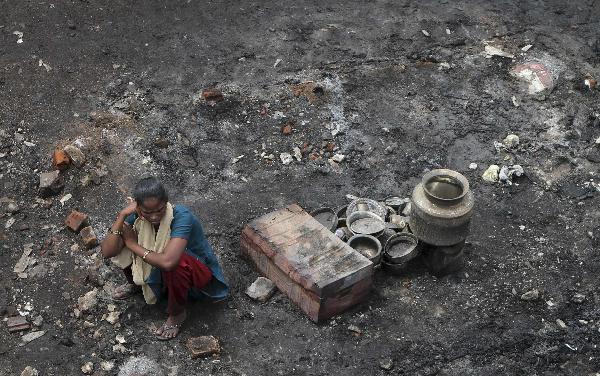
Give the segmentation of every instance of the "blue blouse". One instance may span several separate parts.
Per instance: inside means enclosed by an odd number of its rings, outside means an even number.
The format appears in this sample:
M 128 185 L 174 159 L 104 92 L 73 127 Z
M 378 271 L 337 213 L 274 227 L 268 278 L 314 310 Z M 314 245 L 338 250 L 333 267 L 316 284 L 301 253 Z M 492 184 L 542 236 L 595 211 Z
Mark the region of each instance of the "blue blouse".
M 201 224 L 199 220 L 187 207 L 180 205 L 173 205 L 173 219 L 171 223 L 171 238 L 176 237 L 185 239 L 188 241 L 185 252 L 194 257 L 207 266 L 211 270 L 213 277 L 210 283 L 199 291 L 190 290 L 190 296 L 194 298 L 200 298 L 207 296 L 213 299 L 218 300 L 226 298 L 229 293 L 229 289 L 220 265 L 205 235 Z M 159 268 L 153 267 L 151 273 L 145 282 L 150 286 L 157 297 L 160 297 L 162 292 L 162 274 Z M 131 226 L 138 217 L 136 212 L 126 218 L 125 222 Z

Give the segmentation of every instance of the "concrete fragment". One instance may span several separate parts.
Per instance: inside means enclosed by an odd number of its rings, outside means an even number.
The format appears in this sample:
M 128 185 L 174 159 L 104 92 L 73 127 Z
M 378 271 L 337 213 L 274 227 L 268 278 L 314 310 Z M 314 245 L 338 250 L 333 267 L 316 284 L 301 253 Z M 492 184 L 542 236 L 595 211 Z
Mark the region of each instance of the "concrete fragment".
M 491 58 L 492 56 L 496 56 L 509 58 L 513 59 L 514 55 L 510 53 L 506 52 L 499 48 L 490 45 L 486 45 L 484 49 L 486 59 L 487 58 Z
M 86 362 L 81 368 L 82 373 L 87 374 L 92 374 L 92 373 L 94 369 L 94 364 L 91 362 Z
M 513 148 L 519 145 L 520 141 L 519 137 L 517 135 L 513 134 L 509 134 L 504 138 L 503 143 L 507 148 Z
M 534 301 L 539 299 L 540 297 L 540 293 L 538 289 L 535 289 L 528 291 L 521 295 L 521 300 L 526 301 Z
M 101 362 L 100 363 L 100 367 L 102 370 L 107 372 L 112 370 L 114 367 L 114 362 L 108 361 L 103 361 Z
M 280 159 L 283 165 L 289 165 L 293 160 L 293 158 L 290 153 L 281 153 L 280 155 Z
M 106 316 L 105 320 L 111 324 L 114 325 L 119 321 L 120 312 L 116 311 L 112 311 Z
M 49 172 L 41 173 L 39 183 L 39 193 L 44 197 L 52 196 L 60 192 L 64 187 L 64 180 L 62 176 L 58 170 Z
M 277 287 L 272 281 L 267 278 L 263 277 L 259 277 L 247 288 L 246 293 L 251 299 L 257 300 L 264 303 L 277 291 Z
M 15 265 L 13 271 L 18 274 L 22 273 L 26 270 L 30 263 L 30 257 L 29 257 L 32 252 L 33 248 L 33 243 L 29 243 L 24 245 L 24 250 L 20 258 L 16 264 Z
M 469 169 L 472 170 L 476 170 L 478 167 L 477 163 L 472 163 L 469 165 Z
M 389 371 L 393 369 L 394 365 L 392 359 L 388 358 L 380 360 L 379 365 L 380 368 L 384 370 Z
M 34 368 L 30 366 L 28 366 L 21 372 L 20 376 L 38 376 L 39 374 L 39 372 Z
M 22 346 L 41 337 L 42 336 L 47 332 L 44 331 L 34 331 L 27 334 L 26 334 L 21 337 L 21 342 L 20 346 Z
M 64 152 L 67 153 L 73 165 L 74 165 L 79 168 L 80 168 L 85 164 L 86 158 L 82 151 L 76 146 L 72 145 L 69 145 L 64 148 Z
M 577 293 L 571 297 L 571 301 L 575 303 L 579 304 L 583 303 L 586 299 L 586 296 L 580 293 Z
M 483 174 L 482 177 L 483 180 L 489 182 L 493 183 L 498 182 L 499 178 L 499 174 L 500 168 L 498 165 L 490 165 Z
M 97 297 L 97 290 L 92 290 L 82 296 L 78 298 L 78 307 L 81 312 L 89 311 L 90 310 L 94 308 L 98 302 Z
M 13 214 L 18 213 L 20 209 L 18 205 L 14 202 L 13 203 L 12 201 L 8 203 L 6 208 L 6 212 Z
M 65 225 L 71 230 L 75 232 L 79 232 L 87 223 L 88 218 L 87 214 L 74 210 L 68 215 L 68 216 L 65 220 Z
M 215 354 L 216 355 L 220 354 L 221 348 L 219 342 L 214 336 L 202 336 L 200 337 L 192 337 L 187 341 L 186 345 L 192 354 L 192 358 L 202 357 Z
M 89 249 L 90 249 L 98 245 L 98 241 L 95 233 L 92 227 L 88 226 L 81 229 L 79 234 L 84 242 L 85 246 Z
M 337 153 L 339 154 L 332 155 L 334 156 L 330 159 L 337 163 L 340 163 L 345 160 L 345 155 L 341 154 Z
M 565 330 L 567 329 L 567 325 L 565 324 L 563 320 L 559 319 L 556 319 L 556 323 L 561 329 Z
M 65 151 L 60 149 L 56 149 L 53 154 L 53 167 L 61 171 L 67 169 L 71 161 L 68 155 Z
M 293 156 L 296 160 L 300 162 L 302 159 L 302 153 L 299 147 L 295 147 L 293 150 Z

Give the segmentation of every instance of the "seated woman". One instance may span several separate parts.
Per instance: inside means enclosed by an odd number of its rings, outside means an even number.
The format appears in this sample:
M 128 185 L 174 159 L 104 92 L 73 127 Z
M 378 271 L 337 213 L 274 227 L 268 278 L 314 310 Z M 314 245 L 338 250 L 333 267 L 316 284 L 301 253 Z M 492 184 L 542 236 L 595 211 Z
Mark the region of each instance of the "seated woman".
M 101 250 L 104 257 L 108 258 L 112 257 L 113 262 L 124 270 L 128 283 L 116 288 L 113 294 L 113 299 L 124 299 L 141 290 L 147 304 L 155 304 L 162 294 L 166 293 L 168 297 L 167 320 L 155 333 L 158 339 L 167 340 L 176 337 L 186 316 L 185 306 L 189 298 L 196 299 L 207 297 L 217 300 L 226 298 L 228 294 L 228 287 L 217 259 L 203 231 L 200 221 L 188 208 L 180 205 L 172 205 L 168 200 L 167 192 L 159 180 L 152 176 L 139 181 L 135 187 L 130 204 L 119 213 L 108 234 L 101 244 Z

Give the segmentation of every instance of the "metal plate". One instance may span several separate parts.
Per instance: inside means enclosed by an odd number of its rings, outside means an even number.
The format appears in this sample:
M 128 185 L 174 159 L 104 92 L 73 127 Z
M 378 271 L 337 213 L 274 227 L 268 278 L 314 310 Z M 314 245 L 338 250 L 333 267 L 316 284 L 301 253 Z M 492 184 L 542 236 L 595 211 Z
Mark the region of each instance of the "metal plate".
M 385 206 L 374 200 L 366 198 L 360 198 L 351 202 L 348 206 L 346 213 L 348 217 L 356 211 L 362 210 L 366 210 L 372 212 L 376 214 L 383 219 L 385 219 L 388 210 Z

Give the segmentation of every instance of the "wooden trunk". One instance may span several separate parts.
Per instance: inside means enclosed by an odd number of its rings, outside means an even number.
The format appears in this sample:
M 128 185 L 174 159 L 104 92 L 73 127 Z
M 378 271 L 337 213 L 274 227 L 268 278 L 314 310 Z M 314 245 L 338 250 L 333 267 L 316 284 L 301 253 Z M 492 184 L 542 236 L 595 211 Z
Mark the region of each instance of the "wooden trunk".
M 369 293 L 372 285 L 373 263 L 341 240 L 307 213 L 299 206 L 294 204 L 256 219 L 245 226 L 241 238 L 241 247 L 243 254 L 253 262 L 260 273 L 268 278 L 315 322 L 332 317 L 364 299 Z

